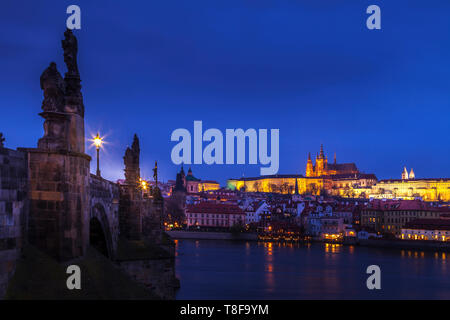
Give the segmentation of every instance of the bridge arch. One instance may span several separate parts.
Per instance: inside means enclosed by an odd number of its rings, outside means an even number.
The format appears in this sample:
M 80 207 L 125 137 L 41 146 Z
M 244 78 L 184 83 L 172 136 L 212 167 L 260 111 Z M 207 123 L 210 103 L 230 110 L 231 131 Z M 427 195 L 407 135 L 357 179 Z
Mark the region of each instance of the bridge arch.
M 90 245 L 96 249 L 101 253 L 107 257 L 113 259 L 114 257 L 114 251 L 113 240 L 111 235 L 111 231 L 106 212 L 102 204 L 98 203 L 92 206 L 90 218 L 89 229 L 89 237 Z

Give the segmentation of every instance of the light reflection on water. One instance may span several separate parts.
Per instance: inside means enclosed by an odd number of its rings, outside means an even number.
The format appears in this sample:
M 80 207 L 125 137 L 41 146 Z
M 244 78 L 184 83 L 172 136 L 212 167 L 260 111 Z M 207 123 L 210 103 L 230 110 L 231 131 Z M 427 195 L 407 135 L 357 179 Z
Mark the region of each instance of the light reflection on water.
M 179 240 L 176 244 L 176 262 L 177 274 L 182 284 L 177 296 L 178 299 L 351 299 L 414 299 L 418 298 L 431 299 L 450 299 L 450 283 L 448 265 L 448 254 L 440 252 L 428 252 L 413 250 L 399 250 L 315 243 L 311 244 L 279 243 L 234 242 L 207 240 L 203 241 Z M 373 264 L 379 265 L 382 273 L 382 291 L 369 291 L 365 284 L 367 278 L 366 267 Z

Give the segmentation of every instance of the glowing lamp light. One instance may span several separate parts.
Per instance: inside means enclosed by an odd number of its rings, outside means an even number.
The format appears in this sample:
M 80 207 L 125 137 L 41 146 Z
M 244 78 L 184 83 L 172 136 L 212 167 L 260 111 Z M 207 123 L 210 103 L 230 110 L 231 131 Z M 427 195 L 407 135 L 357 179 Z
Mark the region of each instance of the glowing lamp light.
M 100 168 L 100 162 L 99 158 L 100 158 L 99 152 L 100 154 L 100 149 L 102 146 L 104 142 L 102 136 L 101 138 L 98 132 L 97 134 L 92 140 L 92 144 L 96 147 L 97 161 L 97 176 L 101 177 Z
M 140 183 L 140 186 L 142 190 L 147 190 L 148 188 L 148 183 L 147 181 L 142 179 L 142 178 L 139 179 Z
M 98 132 L 95 138 L 94 136 L 93 143 L 98 150 L 102 145 L 103 141 L 103 138 L 101 137 L 100 136 Z

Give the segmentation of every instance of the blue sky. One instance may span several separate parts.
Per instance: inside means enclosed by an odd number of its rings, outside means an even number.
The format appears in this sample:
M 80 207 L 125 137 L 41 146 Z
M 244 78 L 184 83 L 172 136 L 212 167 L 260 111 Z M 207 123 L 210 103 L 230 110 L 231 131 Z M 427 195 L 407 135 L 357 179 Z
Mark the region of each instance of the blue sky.
M 65 28 L 66 6 L 78 4 L 82 11 L 82 29 L 75 32 L 79 42 L 79 62 L 86 112 L 86 135 L 99 131 L 107 135 L 108 144 L 102 156 L 102 174 L 112 180 L 123 177 L 122 155 L 136 132 L 141 139 L 142 174 L 150 179 L 154 162 L 158 159 L 161 179 L 173 179 L 178 168 L 171 163 L 170 152 L 175 143 L 169 141 L 172 130 L 184 127 L 193 132 L 193 120 L 203 120 L 203 128 L 255 128 L 280 129 L 280 173 L 304 173 L 308 151 L 316 154 L 322 142 L 330 159 L 337 153 L 338 162 L 355 162 L 362 171 L 374 173 L 380 178 L 399 178 L 404 165 L 414 168 L 417 177 L 450 177 L 450 80 L 450 1 L 337 1 L 333 0 L 301 1 L 234 0 L 226 1 L 35 1 L 5 0 L 0 11 L 0 131 L 4 133 L 10 148 L 35 146 L 43 133 L 42 120 L 38 115 L 42 100 L 38 77 L 51 61 L 55 61 L 61 74 L 65 72 L 60 42 Z M 260 165 L 194 165 L 194 174 L 205 179 L 214 179 L 224 183 L 227 178 L 259 175 Z M 366 29 L 366 9 L 371 3 L 381 6 L 382 29 L 374 31 Z

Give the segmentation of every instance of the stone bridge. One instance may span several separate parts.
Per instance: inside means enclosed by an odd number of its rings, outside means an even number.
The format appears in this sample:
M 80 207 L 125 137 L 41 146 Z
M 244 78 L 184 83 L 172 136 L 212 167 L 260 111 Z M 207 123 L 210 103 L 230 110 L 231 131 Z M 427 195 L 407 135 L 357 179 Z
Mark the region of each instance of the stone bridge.
M 90 218 L 89 229 L 90 245 L 95 247 L 106 256 L 114 260 L 116 256 L 119 236 L 119 201 L 120 193 L 118 184 L 108 181 L 91 173 L 90 178 Z
M 72 31 L 66 30 L 63 42 L 64 58 L 68 71 L 63 79 L 54 62 L 41 74 L 40 81 L 44 94 L 40 116 L 44 118 L 44 136 L 39 139 L 36 148 L 20 148 L 13 150 L 4 147 L 4 138 L 0 134 L 0 300 L 5 292 L 8 283 L 15 271 L 15 265 L 25 244 L 30 244 L 60 263 L 67 263 L 86 256 L 89 246 L 94 247 L 132 277 L 152 288 L 161 297 L 174 298 L 175 277 L 173 253 L 162 245 L 164 235 L 161 225 L 164 203 L 159 189 L 140 188 L 140 149 L 138 137 L 134 136 L 132 147 L 126 149 L 124 160 L 125 181 L 120 184 L 112 182 L 90 172 L 91 157 L 85 153 L 84 105 L 81 90 L 81 82 L 76 60 L 78 45 Z M 146 256 L 131 253 L 138 245 L 138 250 L 145 249 Z

